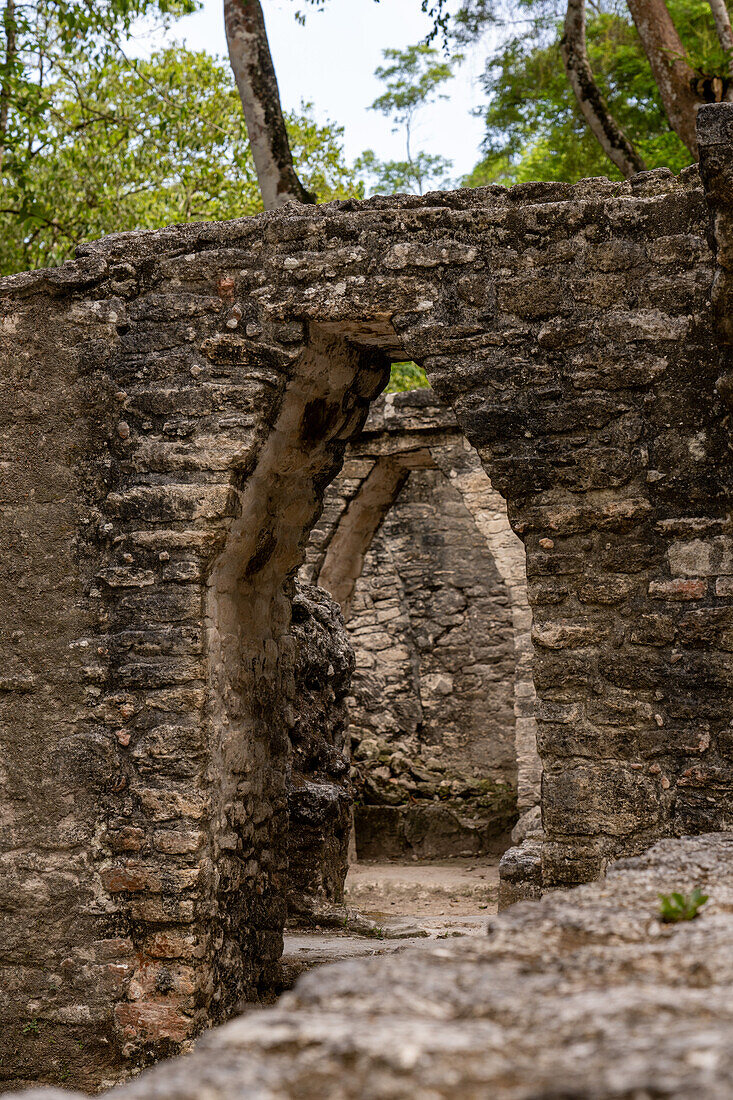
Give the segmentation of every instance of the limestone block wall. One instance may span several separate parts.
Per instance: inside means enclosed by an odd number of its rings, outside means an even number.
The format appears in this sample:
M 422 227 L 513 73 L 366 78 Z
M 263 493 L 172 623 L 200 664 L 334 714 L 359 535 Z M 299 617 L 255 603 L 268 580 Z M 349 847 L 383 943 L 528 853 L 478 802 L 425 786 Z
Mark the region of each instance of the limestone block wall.
M 14 1082 L 68 1079 L 89 1087 L 111 1082 L 145 1061 L 184 1048 L 195 1034 L 277 982 L 286 908 L 290 736 L 302 715 L 294 637 L 289 632 L 293 572 L 325 484 L 337 469 L 343 442 L 365 416 L 368 397 L 385 383 L 385 366 L 327 337 L 293 370 L 302 328 L 264 324 L 246 340 L 225 324 L 238 315 L 234 281 L 246 306 L 259 277 L 255 261 L 262 228 L 245 221 L 237 247 L 222 228 L 127 238 L 58 271 L 11 278 L 3 286 L 4 454 L 2 633 L 2 874 L 0 878 L 0 1076 Z
M 733 105 L 700 111 L 701 157 L 712 213 L 698 172 L 644 174 L 624 183 L 541 184 L 293 209 L 237 221 L 113 237 L 81 249 L 77 262 L 0 283 L 3 478 L 1 767 L 2 774 L 0 1074 L 2 1079 L 107 1082 L 148 1058 L 172 1051 L 273 980 L 284 917 L 290 700 L 295 692 L 290 587 L 329 483 L 384 381 L 390 356 L 421 362 L 508 505 L 509 521 L 526 546 L 545 827 L 541 869 L 547 885 L 593 878 L 614 855 L 638 852 L 659 837 L 719 830 L 731 821 L 731 579 L 733 572 L 729 409 L 724 398 L 731 361 L 723 310 L 729 271 Z
M 348 630 L 362 664 L 354 678 L 350 733 L 356 764 L 357 784 L 356 851 L 380 853 L 387 834 L 386 821 L 407 829 L 406 844 L 416 854 L 472 854 L 508 831 L 516 818 L 516 759 L 514 741 L 514 651 L 510 601 L 488 549 L 456 490 L 439 470 L 413 471 L 373 542 L 352 599 Z
M 539 806 L 541 795 L 541 764 L 537 746 L 537 727 L 535 715 L 536 697 L 533 673 L 532 615 L 528 598 L 525 548 L 512 530 L 508 520 L 505 501 L 491 484 L 476 452 L 465 439 L 448 446 L 435 448 L 433 452 L 437 467 L 446 474 L 457 491 L 486 544 L 510 601 L 514 658 L 513 686 L 514 732 L 514 749 L 517 773 L 517 808 L 521 815 L 528 815 Z

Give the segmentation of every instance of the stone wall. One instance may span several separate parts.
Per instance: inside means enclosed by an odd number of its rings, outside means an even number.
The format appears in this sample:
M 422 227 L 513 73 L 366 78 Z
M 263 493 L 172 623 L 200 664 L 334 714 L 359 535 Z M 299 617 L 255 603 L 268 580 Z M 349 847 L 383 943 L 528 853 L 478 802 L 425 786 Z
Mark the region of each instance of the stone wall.
M 262 229 L 244 221 L 253 248 L 205 247 L 210 232 L 226 241 L 232 227 L 188 230 L 167 251 L 145 236 L 104 243 L 106 258 L 93 254 L 58 271 L 14 278 L 3 287 L 3 363 L 9 398 L 3 410 L 4 453 L 11 456 L 4 479 L 2 625 L 4 672 L 0 753 L 3 772 L 1 914 L 0 1078 L 14 1081 L 71 1079 L 87 1087 L 111 1082 L 146 1060 L 182 1050 L 195 1034 L 277 983 L 286 907 L 287 779 L 298 670 L 290 625 L 291 576 L 347 436 L 360 427 L 370 397 L 385 383 L 386 365 L 324 336 L 302 356 L 291 344 L 299 330 L 273 323 L 247 344 L 225 324 L 237 308 L 228 273 L 254 254 Z
M 419 855 L 477 854 L 510 830 L 516 818 L 516 764 L 513 703 L 514 651 L 510 600 L 487 547 L 456 490 L 439 470 L 413 471 L 372 544 L 352 598 L 349 632 L 361 663 L 354 680 L 350 730 L 357 775 L 356 850 L 367 858 L 407 850 Z
M 729 286 L 733 105 L 700 110 L 701 161 L 713 204 L 713 221 L 697 170 L 645 173 L 625 183 L 535 184 L 278 211 L 251 219 L 123 235 L 84 247 L 73 264 L 2 281 L 3 454 L 2 771 L 0 1079 L 108 1082 L 148 1058 L 174 1051 L 274 981 L 285 913 L 289 701 L 295 692 L 289 588 L 322 500 L 394 357 L 419 361 L 508 504 L 509 520 L 526 545 L 543 779 L 542 876 L 546 886 L 594 878 L 615 855 L 639 852 L 661 836 L 719 830 L 731 814 L 731 610 L 733 553 L 726 305 Z

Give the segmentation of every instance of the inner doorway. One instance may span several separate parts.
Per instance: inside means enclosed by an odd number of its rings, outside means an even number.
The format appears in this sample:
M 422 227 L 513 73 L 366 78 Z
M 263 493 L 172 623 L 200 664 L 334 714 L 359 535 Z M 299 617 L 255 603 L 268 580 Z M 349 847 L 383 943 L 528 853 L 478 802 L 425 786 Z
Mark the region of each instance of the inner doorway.
M 327 490 L 322 517 L 312 533 L 300 579 L 328 590 L 340 606 L 356 659 L 348 701 L 348 735 L 354 803 L 351 861 L 344 899 L 347 908 L 370 918 L 384 935 L 481 933 L 487 915 L 496 905 L 499 859 L 518 827 L 523 836 L 538 828 L 539 768 L 536 751 L 530 629 L 523 546 L 509 526 L 503 500 L 493 489 L 477 454 L 468 446 L 451 413 L 428 388 L 378 398 L 360 436 L 350 444 L 342 472 Z

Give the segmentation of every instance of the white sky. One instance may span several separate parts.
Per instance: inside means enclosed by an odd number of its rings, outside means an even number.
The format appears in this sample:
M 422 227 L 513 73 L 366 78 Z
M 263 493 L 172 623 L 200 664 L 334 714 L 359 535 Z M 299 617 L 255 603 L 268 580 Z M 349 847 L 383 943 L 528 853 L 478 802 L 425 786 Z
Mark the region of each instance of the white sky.
M 262 0 L 269 37 L 284 109 L 298 108 L 302 98 L 313 103 L 318 121 L 333 120 L 344 127 L 344 147 L 349 161 L 367 148 L 373 148 L 380 160 L 404 158 L 404 135 L 391 132 L 391 120 L 367 108 L 384 88 L 372 74 L 381 61 L 383 47 L 403 48 L 424 38 L 431 24 L 419 11 L 419 0 L 331 0 L 324 11 L 309 11 L 305 28 L 295 22 L 294 11 L 308 8 L 302 0 Z M 425 108 L 419 118 L 412 147 L 445 156 L 454 162 L 451 174 L 455 179 L 470 171 L 478 159 L 483 124 L 469 112 L 482 98 L 476 81 L 483 67 L 480 49 L 465 62 L 456 79 L 444 87 L 449 99 Z M 175 23 L 172 36 L 191 47 L 226 56 L 221 0 L 204 0 L 202 11 Z M 134 52 L 146 53 L 148 45 L 139 42 Z

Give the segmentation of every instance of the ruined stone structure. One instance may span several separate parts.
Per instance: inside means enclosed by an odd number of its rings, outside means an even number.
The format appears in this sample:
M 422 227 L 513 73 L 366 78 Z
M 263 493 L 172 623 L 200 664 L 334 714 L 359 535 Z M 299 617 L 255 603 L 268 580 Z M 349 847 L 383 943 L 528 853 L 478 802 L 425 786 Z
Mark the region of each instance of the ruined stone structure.
M 453 415 L 429 389 L 385 396 L 374 403 L 362 433 L 349 446 L 342 471 L 327 490 L 323 513 L 311 537 L 301 575 L 326 586 L 341 602 L 357 661 L 349 712 L 356 804 L 356 845 L 359 855 L 369 859 L 408 853 L 424 857 L 480 853 L 499 843 L 518 815 L 539 804 L 539 763 L 536 748 L 529 611 L 523 546 L 508 524 L 505 502 L 492 487 L 478 457 L 462 435 Z
M 84 1086 L 114 1080 L 144 1059 L 173 1052 L 274 981 L 285 913 L 288 769 L 296 677 L 290 601 L 294 577 L 325 492 L 395 357 L 419 361 L 476 451 L 525 546 L 532 613 L 544 831 L 540 865 L 545 886 L 593 879 L 615 855 L 639 852 L 661 837 L 720 830 L 730 824 L 732 783 L 730 358 L 733 105 L 721 104 L 700 111 L 701 180 L 697 170 L 645 173 L 626 183 L 536 184 L 279 211 L 252 219 L 113 237 L 81 249 L 77 262 L 2 282 L 3 461 L 0 768 L 2 773 L 0 1076 L 14 1081 L 71 1079 Z M 44 1045 L 29 1038 L 42 1025 Z

